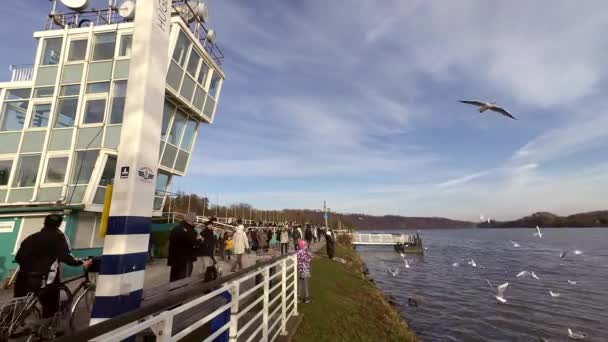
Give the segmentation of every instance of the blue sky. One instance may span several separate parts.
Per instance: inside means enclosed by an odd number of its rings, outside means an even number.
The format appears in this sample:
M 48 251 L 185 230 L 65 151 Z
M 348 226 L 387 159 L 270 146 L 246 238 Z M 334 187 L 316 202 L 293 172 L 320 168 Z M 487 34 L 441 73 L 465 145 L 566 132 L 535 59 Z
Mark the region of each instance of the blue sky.
M 191 190 L 224 203 L 247 202 L 262 208 L 319 208 L 325 198 L 334 210 L 375 214 L 430 215 L 475 220 L 482 214 L 498 219 L 512 218 L 542 210 L 564 214 L 605 208 L 608 179 L 608 101 L 607 97 L 608 59 L 608 9 L 602 1 L 519 1 L 499 2 L 475 1 L 261 1 L 209 0 L 210 24 L 217 32 L 217 41 L 225 53 L 224 68 L 227 75 L 214 125 L 201 128 L 188 176 L 175 182 L 173 190 Z M 34 53 L 31 31 L 42 24 L 49 3 L 39 0 L 39 11 L 31 11 L 34 1 L 18 1 L 1 13 L 0 36 L 4 44 L 1 65 L 30 62 Z M 521 120 L 513 121 L 494 114 L 480 114 L 457 100 L 468 99 L 496 100 Z

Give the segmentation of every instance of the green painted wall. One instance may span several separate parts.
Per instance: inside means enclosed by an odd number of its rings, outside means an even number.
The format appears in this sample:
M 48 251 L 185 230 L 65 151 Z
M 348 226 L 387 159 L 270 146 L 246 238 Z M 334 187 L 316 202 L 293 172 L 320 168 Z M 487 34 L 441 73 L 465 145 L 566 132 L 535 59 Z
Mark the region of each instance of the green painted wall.
M 21 218 L 0 218 L 0 222 L 15 221 L 15 225 L 13 231 L 9 233 L 0 233 L 0 279 L 5 278 L 10 270 L 16 268 L 17 264 L 13 262 L 14 260 L 14 255 L 12 254 L 17 237 L 21 224 Z

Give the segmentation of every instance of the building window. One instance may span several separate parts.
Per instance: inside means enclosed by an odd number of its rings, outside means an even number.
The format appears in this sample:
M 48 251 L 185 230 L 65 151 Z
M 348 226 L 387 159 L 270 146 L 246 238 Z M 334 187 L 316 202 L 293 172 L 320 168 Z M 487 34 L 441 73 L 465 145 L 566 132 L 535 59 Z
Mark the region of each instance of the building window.
M 70 184 L 88 184 L 91 176 L 94 170 L 95 164 L 97 160 L 99 154 L 99 150 L 88 150 L 86 151 L 79 151 L 75 152 L 74 157 L 73 168 L 71 174 L 71 179 Z
M 87 49 L 88 39 L 74 39 L 70 41 L 67 61 L 81 61 L 86 59 L 86 53 Z
M 0 160 L 0 186 L 6 186 L 8 183 L 13 162 L 13 160 Z
M 20 156 L 18 162 L 15 177 L 13 181 L 13 187 L 32 187 L 35 185 L 37 177 L 38 169 L 40 161 L 40 154 L 36 155 L 24 155 Z
M 67 165 L 69 157 L 67 156 L 59 156 L 57 157 L 49 157 L 47 164 L 47 169 L 45 174 L 44 183 L 63 183 L 65 179 Z
M 115 50 L 116 36 L 115 31 L 110 33 L 101 33 L 95 35 L 95 40 L 93 54 L 93 61 L 113 59 Z
M 185 124 L 186 122 L 186 117 L 182 112 L 178 110 L 175 115 L 171 129 L 170 129 L 168 142 L 172 144 L 177 146 Z
M 190 151 L 193 141 L 197 127 L 197 122 L 193 120 L 188 120 L 184 131 L 184 135 L 181 142 L 180 147 L 182 149 L 186 151 Z
M 119 51 L 118 56 L 121 57 L 130 57 L 131 53 L 132 45 L 132 35 L 130 34 L 122 34 L 120 37 Z
M 109 93 L 110 87 L 110 82 L 99 82 L 97 83 L 90 83 L 87 85 L 86 92 L 88 94 L 105 93 Z
M 84 112 L 83 123 L 86 124 L 102 123 L 104 119 L 105 108 L 106 104 L 106 99 L 92 99 L 86 101 Z
M 68 85 L 62 86 L 60 92 L 60 96 L 78 96 L 80 91 L 80 85 L 78 84 L 74 85 Z
M 43 45 L 42 65 L 57 65 L 59 62 L 61 53 L 62 45 L 62 38 L 48 38 L 43 41 L 44 47 Z
M 217 97 L 217 93 L 219 88 L 220 80 L 220 78 L 216 72 L 214 70 L 211 80 L 208 94 L 215 99 Z
M 204 88 L 206 80 L 209 68 L 205 62 L 201 63 L 200 69 L 197 78 L 197 82 L 203 86 Z
M 31 91 L 31 89 L 29 88 L 23 88 L 21 89 L 8 89 L 6 92 L 5 100 L 25 100 L 29 99 Z
M 110 117 L 110 124 L 117 124 L 122 123 L 126 96 L 127 85 L 127 81 L 114 81 L 114 86 L 112 98 L 112 103 Z
M 52 86 L 50 87 L 43 87 L 35 88 L 34 93 L 34 98 L 40 98 L 49 97 L 53 96 L 54 91 L 54 87 Z
M 186 70 L 190 75 L 194 77 L 196 74 L 197 69 L 200 61 L 200 57 L 197 52 L 192 49 L 187 66 Z
M 175 109 L 175 105 L 174 107 L 171 103 L 165 101 L 164 106 L 162 123 L 161 130 L 161 139 L 166 141 L 168 127 L 173 113 Z
M 14 131 L 23 129 L 29 101 L 12 101 L 8 102 L 5 102 L 2 111 L 0 121 L 0 131 Z
M 179 65 L 183 67 L 186 61 L 186 57 L 188 49 L 189 49 L 190 43 L 188 39 L 184 34 L 184 33 L 180 31 L 175 47 L 173 55 L 173 60 Z
M 101 176 L 99 185 L 102 186 L 106 186 L 112 184 L 113 184 L 116 167 L 117 157 L 112 155 L 108 155 L 106 163 L 104 167 L 104 169 Z
M 76 114 L 77 112 L 78 98 L 62 98 L 58 100 L 57 110 L 55 120 L 54 128 L 73 127 L 75 122 Z
M 29 128 L 42 127 L 47 127 L 49 120 L 50 116 L 51 104 L 34 104 L 33 106 L 31 118 L 30 119 Z

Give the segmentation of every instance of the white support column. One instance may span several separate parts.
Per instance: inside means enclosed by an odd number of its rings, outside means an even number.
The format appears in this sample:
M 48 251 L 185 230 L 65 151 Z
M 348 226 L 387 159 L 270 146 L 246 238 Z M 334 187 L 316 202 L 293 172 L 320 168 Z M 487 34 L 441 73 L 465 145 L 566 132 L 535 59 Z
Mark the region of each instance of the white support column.
M 267 342 L 269 339 L 269 276 L 270 278 L 269 271 L 269 266 L 266 266 L 263 271 L 263 276 L 264 280 L 263 291 L 264 295 L 263 304 L 263 329 L 262 327 L 263 332 L 262 341 Z
M 287 314 L 286 310 L 287 306 L 287 295 L 286 291 L 287 285 L 287 258 L 283 259 L 281 265 L 282 265 L 282 269 L 281 284 L 282 282 L 281 291 L 281 303 L 282 307 L 281 312 L 281 335 L 287 335 L 286 325 L 287 323 Z
M 229 342 L 236 342 L 238 335 L 238 315 L 239 311 L 240 289 L 240 283 L 237 281 L 235 281 L 230 291 L 232 303 L 231 308 L 231 312 L 229 332 Z
M 139 307 L 142 299 L 144 278 L 155 192 L 164 98 L 168 57 L 171 10 L 171 2 L 167 0 L 137 1 L 133 35 L 132 48 L 123 122 L 116 166 L 113 196 L 96 292 L 96 297 L 91 316 L 91 325 L 135 309 Z
M 293 296 L 294 302 L 294 316 L 298 316 L 299 315 L 298 310 L 298 284 L 297 263 L 297 257 L 298 256 L 294 255 L 291 258 L 293 263 L 294 273 L 293 271 L 294 279 L 294 287 L 293 285 L 294 292 Z
M 154 332 L 157 342 L 172 342 L 172 334 L 173 316 L 169 312 L 165 312 L 160 315 L 163 315 L 163 321 L 159 322 L 155 327 L 152 327 L 152 331 Z

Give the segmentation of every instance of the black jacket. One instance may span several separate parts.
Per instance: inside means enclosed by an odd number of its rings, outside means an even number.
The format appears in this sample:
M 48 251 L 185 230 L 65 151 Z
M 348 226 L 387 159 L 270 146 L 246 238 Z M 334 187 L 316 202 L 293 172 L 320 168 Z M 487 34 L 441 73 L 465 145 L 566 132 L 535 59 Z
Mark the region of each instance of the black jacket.
M 181 222 L 172 229 L 169 238 L 169 247 L 167 265 L 170 266 L 179 266 L 196 260 L 195 247 L 197 236 L 193 226 L 183 222 Z
M 305 240 L 309 241 L 313 240 L 313 236 L 314 236 L 311 228 L 309 227 L 307 227 L 304 234 L 305 236 Z
M 46 276 L 55 262 L 60 262 L 74 266 L 81 265 L 82 261 L 75 259 L 71 251 L 65 236 L 60 230 L 54 227 L 43 227 L 42 230 L 27 237 L 22 243 L 15 257 L 16 262 L 20 265 L 20 272 L 25 275 L 42 276 Z
M 201 255 L 204 256 L 208 256 L 210 257 L 214 255 L 215 245 L 215 237 L 212 229 L 208 228 L 206 228 L 202 230 L 200 234 L 203 239 L 201 247 Z

